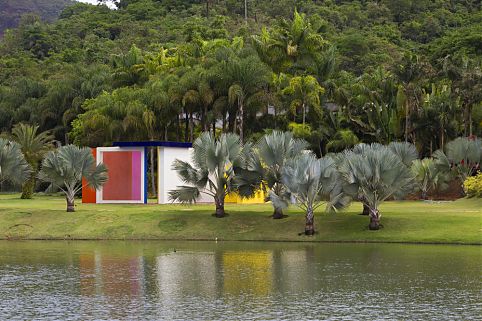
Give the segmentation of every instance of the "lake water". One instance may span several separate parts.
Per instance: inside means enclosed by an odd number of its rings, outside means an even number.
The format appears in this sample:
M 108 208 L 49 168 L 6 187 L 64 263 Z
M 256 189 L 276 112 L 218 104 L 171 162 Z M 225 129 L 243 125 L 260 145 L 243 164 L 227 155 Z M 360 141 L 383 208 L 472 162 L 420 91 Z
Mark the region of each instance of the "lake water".
M 481 320 L 482 313 L 481 280 L 482 247 L 472 246 L 369 244 L 260 243 L 242 242 L 86 242 L 36 241 L 14 242 L 0 241 L 0 320 L 46 319 L 51 320 L 242 320 Z

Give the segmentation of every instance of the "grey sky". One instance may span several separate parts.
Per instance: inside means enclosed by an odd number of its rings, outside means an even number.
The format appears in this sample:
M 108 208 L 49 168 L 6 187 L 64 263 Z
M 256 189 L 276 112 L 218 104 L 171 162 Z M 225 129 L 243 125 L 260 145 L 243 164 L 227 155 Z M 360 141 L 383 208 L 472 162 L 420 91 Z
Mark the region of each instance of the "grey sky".
M 75 0 L 78 1 L 86 3 L 95 4 L 99 3 L 97 1 L 97 0 Z M 111 7 L 113 7 L 113 5 L 111 4 L 107 4 Z

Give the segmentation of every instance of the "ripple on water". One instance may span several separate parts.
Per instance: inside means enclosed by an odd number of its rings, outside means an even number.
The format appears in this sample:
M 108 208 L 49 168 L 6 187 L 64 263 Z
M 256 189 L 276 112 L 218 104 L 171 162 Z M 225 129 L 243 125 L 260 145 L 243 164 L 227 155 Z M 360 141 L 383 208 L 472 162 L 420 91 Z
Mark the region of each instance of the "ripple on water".
M 372 245 L 321 245 L 231 243 L 226 245 L 163 243 L 69 243 L 45 242 L 43 248 L 29 242 L 11 242 L 7 245 L 0 243 L 0 320 L 43 319 L 48 320 L 301 320 L 481 320 L 480 250 L 472 248 L 450 248 Z

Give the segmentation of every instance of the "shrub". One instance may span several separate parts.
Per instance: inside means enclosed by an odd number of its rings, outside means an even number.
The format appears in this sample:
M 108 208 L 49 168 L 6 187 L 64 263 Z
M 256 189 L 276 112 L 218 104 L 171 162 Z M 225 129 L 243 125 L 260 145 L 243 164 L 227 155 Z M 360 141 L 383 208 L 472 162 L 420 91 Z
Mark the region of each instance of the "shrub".
M 465 192 L 468 197 L 482 197 L 482 172 L 479 172 L 476 176 L 472 176 L 467 178 L 464 182 L 464 188 Z

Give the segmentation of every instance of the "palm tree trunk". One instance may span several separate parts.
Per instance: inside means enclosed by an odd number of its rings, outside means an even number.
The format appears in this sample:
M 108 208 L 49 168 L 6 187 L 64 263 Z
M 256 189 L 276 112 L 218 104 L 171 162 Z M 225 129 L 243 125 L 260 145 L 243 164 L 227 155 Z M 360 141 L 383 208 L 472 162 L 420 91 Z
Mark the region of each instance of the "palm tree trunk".
M 202 118 L 203 131 L 208 131 L 209 127 L 208 129 L 209 125 L 207 119 L 207 105 L 205 105 L 204 108 Z
M 245 22 L 247 23 L 248 16 L 247 1 L 248 0 L 245 0 L 244 3 L 244 8 Z
M 427 197 L 427 192 L 426 190 L 422 190 L 421 193 L 421 199 L 425 200 L 429 199 Z
M 35 173 L 32 173 L 32 174 L 28 180 L 22 185 L 22 192 L 21 199 L 32 199 L 33 191 L 34 193 L 35 184 L 36 182 Z
M 282 219 L 283 217 L 283 210 L 280 208 L 276 208 L 275 206 L 272 217 L 274 218 L 272 219 Z
M 441 142 L 440 143 L 440 147 L 443 151 L 444 145 L 444 130 L 443 126 L 441 126 L 440 131 Z
M 194 125 L 193 114 L 191 111 L 189 118 L 189 142 L 193 142 L 193 135 Z
M 302 105 L 303 112 L 302 110 L 303 114 L 303 121 L 302 119 L 303 128 L 304 130 L 306 115 L 306 108 L 304 102 Z
M 369 229 L 372 230 L 379 230 L 380 226 L 380 214 L 378 209 L 370 209 L 370 220 Z
M 405 107 L 405 142 L 408 142 L 408 125 L 409 127 L 408 122 L 408 102 L 406 102 Z
M 66 211 L 69 212 L 75 212 L 75 203 L 74 205 L 75 198 L 73 194 L 68 193 L 66 196 L 67 207 Z
M 361 215 L 365 215 L 368 216 L 370 212 L 370 210 L 368 206 L 364 203 L 363 204 L 363 210 L 361 214 Z
M 308 207 L 306 214 L 305 221 L 305 235 L 310 235 L 308 236 L 314 235 L 315 231 L 314 226 L 314 212 L 312 207 Z
M 468 115 L 469 121 L 468 119 L 469 123 L 468 125 L 469 127 L 469 137 L 472 137 L 473 133 L 472 122 L 472 109 L 470 106 L 469 109 Z
M 215 202 L 216 208 L 215 216 L 218 218 L 223 218 L 225 215 L 224 202 L 224 198 L 220 197 L 219 198 L 215 198 Z
M 189 116 L 186 110 L 185 113 L 185 138 L 184 136 L 185 142 L 188 142 L 189 140 Z
M 240 101 L 239 104 L 239 113 L 240 117 L 239 124 L 239 129 L 240 135 L 239 133 L 241 143 L 244 143 L 244 106 L 242 101 Z

